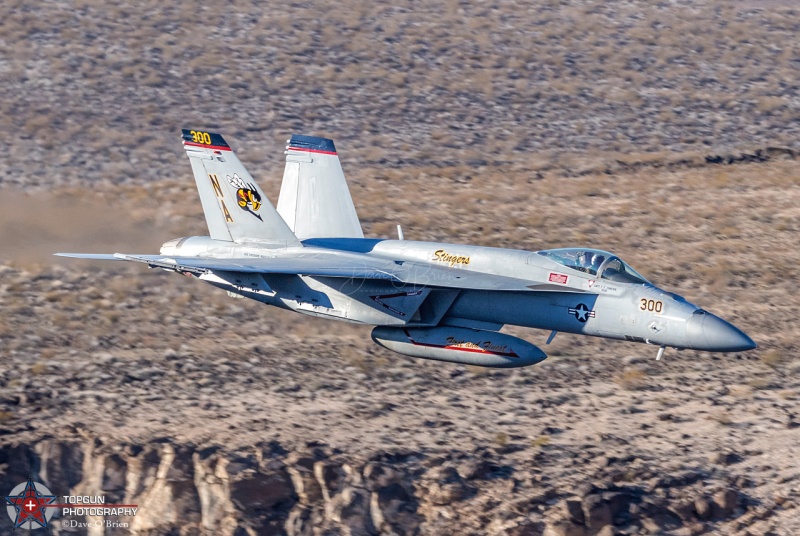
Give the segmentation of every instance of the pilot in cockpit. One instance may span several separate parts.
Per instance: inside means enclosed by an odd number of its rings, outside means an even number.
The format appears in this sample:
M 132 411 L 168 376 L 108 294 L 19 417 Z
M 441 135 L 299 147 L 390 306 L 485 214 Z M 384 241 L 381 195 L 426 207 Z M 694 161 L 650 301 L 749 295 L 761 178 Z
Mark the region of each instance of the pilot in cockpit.
M 590 272 L 596 275 L 600 267 L 605 260 L 605 256 L 598 253 L 596 253 L 592 256 L 591 263 Z
M 576 264 L 575 269 L 582 272 L 587 272 L 591 264 L 591 256 L 590 252 L 582 251 L 577 254 L 576 259 Z

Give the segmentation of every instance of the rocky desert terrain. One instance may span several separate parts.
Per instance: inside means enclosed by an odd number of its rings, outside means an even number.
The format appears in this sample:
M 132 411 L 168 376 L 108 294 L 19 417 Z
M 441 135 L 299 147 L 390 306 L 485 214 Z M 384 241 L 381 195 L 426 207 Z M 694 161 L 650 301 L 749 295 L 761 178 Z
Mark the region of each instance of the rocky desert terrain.
M 696 534 L 800 534 L 800 362 L 798 358 L 800 186 L 800 12 L 792 2 L 438 2 L 175 5 L 79 1 L 4 5 L 0 36 L 0 129 L 6 154 L 0 166 L 0 487 L 4 495 L 30 475 L 58 495 L 98 495 L 140 508 L 122 527 L 70 527 L 93 518 L 53 518 L 52 534 L 224 535 L 451 534 L 531 535 Z M 310 319 L 228 296 L 187 278 L 137 266 L 71 261 L 50 256 L 57 251 L 152 253 L 170 237 L 206 234 L 205 224 L 178 134 L 182 126 L 221 131 L 274 203 L 279 189 L 285 140 L 294 132 L 334 137 L 367 235 L 390 238 L 400 222 L 407 237 L 534 250 L 571 245 L 591 245 L 616 252 L 654 282 L 736 323 L 760 345 L 741 355 L 669 351 L 658 363 L 650 346 L 560 335 L 547 347 L 544 331 L 503 328 L 544 348 L 551 357 L 536 367 L 503 371 L 428 362 L 393 354 L 371 343 L 368 328 Z M 12 533 L 12 523 L 3 516 L 0 534 Z

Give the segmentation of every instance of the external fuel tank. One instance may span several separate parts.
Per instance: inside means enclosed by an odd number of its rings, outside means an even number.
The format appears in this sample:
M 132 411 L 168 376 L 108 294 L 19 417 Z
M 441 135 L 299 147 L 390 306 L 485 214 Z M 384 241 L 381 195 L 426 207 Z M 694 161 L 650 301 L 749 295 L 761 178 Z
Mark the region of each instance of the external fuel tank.
M 414 357 L 494 368 L 510 368 L 527 366 L 537 364 L 547 357 L 543 351 L 529 342 L 503 333 L 457 327 L 441 326 L 426 328 L 403 327 L 399 328 L 378 326 L 372 332 L 372 339 L 378 344 L 393 351 Z

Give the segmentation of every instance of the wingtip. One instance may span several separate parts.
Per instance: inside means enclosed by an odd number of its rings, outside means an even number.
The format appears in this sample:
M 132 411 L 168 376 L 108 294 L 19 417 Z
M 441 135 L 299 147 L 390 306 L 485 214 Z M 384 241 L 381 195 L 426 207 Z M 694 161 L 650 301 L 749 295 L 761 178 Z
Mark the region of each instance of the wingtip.
M 89 260 L 125 260 L 118 257 L 117 254 L 100 254 L 78 253 L 71 253 L 59 252 L 52 255 L 65 258 L 71 258 Z

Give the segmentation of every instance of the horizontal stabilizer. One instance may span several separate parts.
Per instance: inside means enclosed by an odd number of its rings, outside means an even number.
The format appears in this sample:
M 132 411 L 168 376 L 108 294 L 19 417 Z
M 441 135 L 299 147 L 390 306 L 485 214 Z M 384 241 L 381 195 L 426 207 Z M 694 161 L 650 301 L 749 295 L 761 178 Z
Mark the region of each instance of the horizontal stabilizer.
M 113 254 L 98 254 L 76 253 L 54 253 L 55 256 L 71 258 L 93 260 L 115 260 L 113 261 L 126 260 L 116 256 Z

